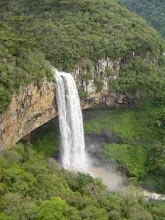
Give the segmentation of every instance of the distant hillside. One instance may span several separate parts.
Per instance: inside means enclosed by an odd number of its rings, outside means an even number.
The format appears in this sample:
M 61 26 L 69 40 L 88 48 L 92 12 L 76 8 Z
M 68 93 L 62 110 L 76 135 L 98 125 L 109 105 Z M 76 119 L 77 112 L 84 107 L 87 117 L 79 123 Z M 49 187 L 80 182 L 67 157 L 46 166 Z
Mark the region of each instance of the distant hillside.
M 145 19 L 149 21 L 162 35 L 163 36 L 165 37 L 165 1 L 163 0 L 120 0 L 121 4 L 125 5 L 127 8 L 141 16 Z

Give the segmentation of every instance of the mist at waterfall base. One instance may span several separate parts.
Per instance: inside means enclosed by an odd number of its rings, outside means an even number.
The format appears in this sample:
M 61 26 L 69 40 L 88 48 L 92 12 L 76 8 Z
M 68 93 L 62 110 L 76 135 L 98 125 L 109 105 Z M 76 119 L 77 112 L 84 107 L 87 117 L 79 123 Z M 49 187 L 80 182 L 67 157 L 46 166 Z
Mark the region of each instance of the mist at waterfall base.
M 118 172 L 113 169 L 110 165 L 101 163 L 98 159 L 92 157 L 86 152 L 85 147 L 84 134 L 83 127 L 83 119 L 82 114 L 79 97 L 75 81 L 71 74 L 59 71 L 54 68 L 53 70 L 56 81 L 56 94 L 59 116 L 59 123 L 61 138 L 60 155 L 60 159 L 62 167 L 66 169 L 71 170 L 77 171 L 90 174 L 93 178 L 101 178 L 103 182 L 107 187 L 109 191 L 119 191 L 124 183 L 125 178 Z M 92 146 L 85 146 L 90 147 Z

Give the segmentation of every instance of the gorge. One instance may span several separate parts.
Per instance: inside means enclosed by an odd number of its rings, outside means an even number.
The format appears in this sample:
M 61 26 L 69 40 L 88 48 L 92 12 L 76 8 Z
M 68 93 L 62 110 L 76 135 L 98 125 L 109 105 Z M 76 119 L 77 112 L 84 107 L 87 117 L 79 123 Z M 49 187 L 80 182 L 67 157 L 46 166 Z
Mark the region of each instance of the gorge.
M 163 34 L 163 10 L 164 4 L 162 0 L 156 2 L 126 0 L 28 0 L 8 1 L 0 0 L 0 220 L 165 220 L 165 211 L 165 113 L 165 42 L 161 35 L 146 21 L 141 17 L 125 8 L 124 4 L 131 5 L 131 10 L 136 11 L 151 21 L 160 21 L 154 26 Z
M 32 84 L 27 87 L 22 87 L 19 95 L 15 94 L 11 103 L 8 110 L 0 117 L 1 123 L 1 130 L 0 134 L 1 138 L 0 147 L 1 145 L 1 150 L 11 147 L 22 138 L 28 134 L 42 125 L 48 122 L 54 118 L 58 115 L 58 111 L 56 99 L 57 99 L 57 92 L 55 92 L 56 87 L 54 82 L 49 82 L 46 80 L 42 80 L 38 85 Z M 111 70 L 115 70 L 113 68 L 112 61 L 106 60 L 102 61 L 99 61 L 99 67 L 95 73 L 99 79 L 102 76 L 105 81 L 105 83 L 102 91 L 97 91 L 93 80 L 90 80 L 87 85 L 83 81 L 84 86 L 83 89 L 89 92 L 87 98 L 81 98 L 81 109 L 88 109 L 100 107 L 107 107 L 123 109 L 130 107 L 134 107 L 134 103 L 131 103 L 128 98 L 126 93 L 119 92 L 115 93 L 109 92 L 106 82 L 106 77 L 102 73 L 108 65 Z M 108 170 L 111 170 L 109 179 L 110 177 L 118 180 L 110 187 L 116 189 L 116 186 L 120 186 L 123 182 L 123 178 L 120 174 L 116 175 L 114 171 L 109 167 Z M 98 173 L 102 173 L 104 170 L 107 176 L 110 172 L 106 172 L 107 168 L 103 170 L 104 166 L 99 165 L 98 161 L 95 163 L 88 161 L 92 170 L 87 171 L 93 176 L 97 176 L 96 168 L 98 167 L 94 165 L 98 163 L 101 170 L 103 171 L 101 172 L 98 169 Z M 79 73 L 77 70 L 73 75 L 76 82 L 78 88 L 81 88 L 81 81 L 79 78 Z M 102 133 L 110 133 L 105 128 Z M 125 143 L 125 139 L 121 141 Z M 132 143 L 136 145 L 136 141 Z M 110 118 L 106 119 L 110 121 Z

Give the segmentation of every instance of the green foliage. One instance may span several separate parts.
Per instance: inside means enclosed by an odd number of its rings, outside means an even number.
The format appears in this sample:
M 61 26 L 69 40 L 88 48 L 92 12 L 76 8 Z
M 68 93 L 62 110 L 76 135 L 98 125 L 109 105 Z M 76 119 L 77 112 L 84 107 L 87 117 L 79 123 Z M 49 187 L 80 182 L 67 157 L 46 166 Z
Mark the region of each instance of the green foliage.
M 164 27 L 165 21 L 165 2 L 162 0 L 156 0 L 158 1 L 153 0 L 147 1 L 149 0 L 120 0 L 121 4 L 125 5 L 127 8 L 138 14 L 144 18 L 152 24 L 165 38 L 165 31 Z
M 103 111 L 102 115 L 93 119 L 88 120 L 85 124 L 85 132 L 88 134 L 107 135 L 111 139 L 111 143 L 104 144 L 103 152 L 108 159 L 113 162 L 117 163 L 119 168 L 127 173 L 130 178 L 130 182 L 135 185 L 140 184 L 151 190 L 155 190 L 161 193 L 165 192 L 164 183 L 165 169 L 165 154 L 164 156 L 165 148 L 164 142 L 165 144 L 164 111 L 164 107 L 154 107 L 149 105 L 144 107 L 140 110 L 109 110 Z
M 14 34 L 10 28 L 3 25 L 4 26 L 0 26 L 0 83 L 0 114 L 6 109 L 9 104 L 11 100 L 11 96 L 14 91 L 18 91 L 21 85 L 26 85 L 32 82 L 38 83 L 42 78 L 47 76 L 48 79 L 52 79 L 50 71 L 50 66 L 49 62 L 45 60 L 44 55 L 35 49 L 27 47 L 27 39 L 21 37 L 16 34 Z
M 9 192 L 5 194 L 3 198 L 4 200 L 4 211 L 7 215 L 11 216 L 11 219 L 28 219 L 35 220 L 37 216 L 37 207 L 34 202 L 32 202 L 30 198 L 25 199 L 22 195 L 18 193 L 13 193 Z
M 15 219 L 11 217 L 6 215 L 5 213 L 1 212 L 0 215 L 0 219 L 3 220 L 13 220 Z
M 78 93 L 79 91 L 79 97 L 82 99 L 86 99 L 88 96 L 89 95 L 88 92 L 83 90 L 84 89 L 79 89 Z
M 96 90 L 97 92 L 101 92 L 103 88 L 103 84 L 104 85 L 103 81 L 99 80 L 101 79 L 95 78 L 94 79 L 94 83 L 96 87 Z
M 164 66 L 165 66 L 163 54 L 165 47 L 165 43 L 156 31 L 150 27 L 144 20 L 136 16 L 120 5 L 114 0 L 92 0 L 78 1 L 74 0 L 70 1 L 57 0 L 49 1 L 41 0 L 37 3 L 33 0 L 28 1 L 22 0 L 14 3 L 13 1 L 1 2 L 0 45 L 0 101 L 1 103 L 0 112 L 4 111 L 10 103 L 12 93 L 19 90 L 20 85 L 24 85 L 34 82 L 36 83 L 44 77 L 52 80 L 50 69 L 50 63 L 59 69 L 71 71 L 79 65 L 81 72 L 81 79 L 87 83 L 92 79 L 91 72 L 92 65 L 95 65 L 97 61 L 108 57 L 113 60 L 119 60 L 121 67 L 119 81 L 113 81 L 110 76 L 111 85 L 115 85 L 110 87 L 114 91 L 128 91 L 136 95 L 135 97 L 143 100 L 155 98 L 157 102 L 162 102 L 164 95 Z M 98 79 L 93 79 L 98 91 L 102 91 L 103 82 Z M 83 98 L 87 94 L 81 94 Z M 110 73 L 106 73 L 107 78 Z
M 150 101 L 154 102 L 165 103 L 164 96 L 165 95 L 163 89 L 165 87 L 164 78 L 165 78 L 164 67 L 157 68 L 156 66 L 146 59 L 137 56 L 128 60 L 129 62 L 122 65 L 119 72 L 119 76 L 117 80 L 110 81 L 111 85 L 111 88 L 118 91 L 128 92 L 129 90 L 131 96 L 138 101 L 139 100 L 140 102 L 145 101 Z
M 124 169 L 125 172 L 128 173 L 130 177 L 134 177 L 138 179 L 142 178 L 144 175 L 146 171 L 145 170 L 145 165 L 147 158 L 146 150 L 141 146 L 137 146 L 122 144 L 106 144 L 105 147 L 105 153 L 107 157 L 108 157 L 110 161 L 115 162 L 117 161 L 119 165 L 120 169 Z
M 7 91 L 4 87 L 0 87 L 0 102 L 1 104 L 0 109 L 0 113 L 4 112 L 4 109 L 5 111 L 7 107 L 11 101 L 11 93 L 10 95 L 9 91 Z
M 132 187 L 124 190 L 123 193 L 113 194 L 109 193 L 99 179 L 94 179 L 88 175 L 64 170 L 59 167 L 53 158 L 45 158 L 42 153 L 36 152 L 31 146 L 19 143 L 10 150 L 3 152 L 0 156 L 0 181 L 0 219 L 9 220 L 38 220 L 42 219 L 49 220 L 55 219 L 64 220 L 106 220 L 110 219 L 114 220 L 145 219 L 151 219 L 151 213 L 156 220 L 159 216 L 163 218 L 163 211 L 164 204 L 154 203 L 150 204 L 146 202 L 140 192 Z
M 164 213 L 165 207 L 165 203 L 163 202 L 158 202 L 154 203 L 150 203 L 149 206 L 149 211 L 150 211 L 152 215 L 154 220 L 163 220 L 165 217 L 165 211 Z
M 151 220 L 153 219 L 151 214 L 147 211 L 146 206 L 146 202 L 144 199 L 142 192 L 141 192 L 135 188 L 131 186 L 123 190 L 123 191 L 121 195 L 121 201 L 120 201 L 122 206 L 122 210 L 124 214 L 125 217 L 132 220 L 138 220 L 142 219 L 147 220 Z
M 81 214 L 82 218 L 88 220 L 98 220 L 102 219 L 103 220 L 107 220 L 109 219 L 108 217 L 108 213 L 104 210 L 106 209 L 102 209 L 98 210 L 98 208 L 94 206 L 88 206 Z
M 110 77 L 112 74 L 112 70 L 111 69 L 106 67 L 105 72 L 106 77 Z
M 118 133 L 124 138 L 135 136 L 136 136 L 137 132 L 137 129 L 133 129 L 133 126 L 132 121 L 134 113 L 133 111 L 125 110 L 119 111 L 121 110 L 112 110 L 106 109 L 108 110 L 102 110 L 103 114 L 102 112 L 101 116 L 100 116 L 93 119 L 90 119 L 90 121 L 85 122 L 84 127 L 85 131 L 88 135 L 88 133 L 100 134 L 104 131 L 111 131 L 111 129 Z
M 47 200 L 43 201 L 39 207 L 38 220 L 42 219 L 43 220 L 48 220 L 52 219 L 61 220 L 79 220 L 81 219 L 77 210 L 74 208 L 68 205 L 65 200 L 60 199 L 62 198 L 57 197 L 53 197 L 49 200 Z
M 54 129 L 53 127 L 53 130 L 49 130 L 46 134 L 43 135 L 42 133 L 37 135 L 37 137 L 33 144 L 34 149 L 39 152 L 44 154 L 45 156 L 49 157 L 56 153 L 57 153 L 59 146 L 59 133 L 58 129 Z
M 87 85 L 91 79 L 92 81 L 92 75 L 89 71 L 89 73 L 83 74 L 81 78 Z

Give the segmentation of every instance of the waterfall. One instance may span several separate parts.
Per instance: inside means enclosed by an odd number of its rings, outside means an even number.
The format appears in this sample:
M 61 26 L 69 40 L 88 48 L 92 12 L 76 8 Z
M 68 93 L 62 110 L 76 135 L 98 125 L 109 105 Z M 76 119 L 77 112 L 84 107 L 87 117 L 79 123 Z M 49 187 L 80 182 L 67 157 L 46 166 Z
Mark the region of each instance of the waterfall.
M 84 140 L 83 121 L 82 114 L 79 97 L 75 81 L 71 74 L 63 72 L 58 71 L 57 69 L 53 69 L 56 81 L 56 95 L 58 108 L 61 139 L 61 160 L 62 166 L 66 169 L 71 169 L 81 171 L 86 171 L 86 162 L 85 145 Z
M 75 81 L 71 74 L 64 72 L 58 71 L 57 69 L 53 68 L 54 75 L 56 80 L 56 95 L 59 117 L 59 124 L 61 137 L 60 156 L 62 166 L 66 169 L 80 171 L 80 172 L 89 173 L 91 176 L 103 179 L 103 183 L 107 186 L 108 190 L 112 191 L 116 191 L 120 189 L 123 184 L 124 178 L 118 173 L 109 166 L 105 164 L 101 164 L 96 158 L 91 158 L 85 151 L 85 146 L 83 126 L 83 121 L 82 114 L 79 97 Z

